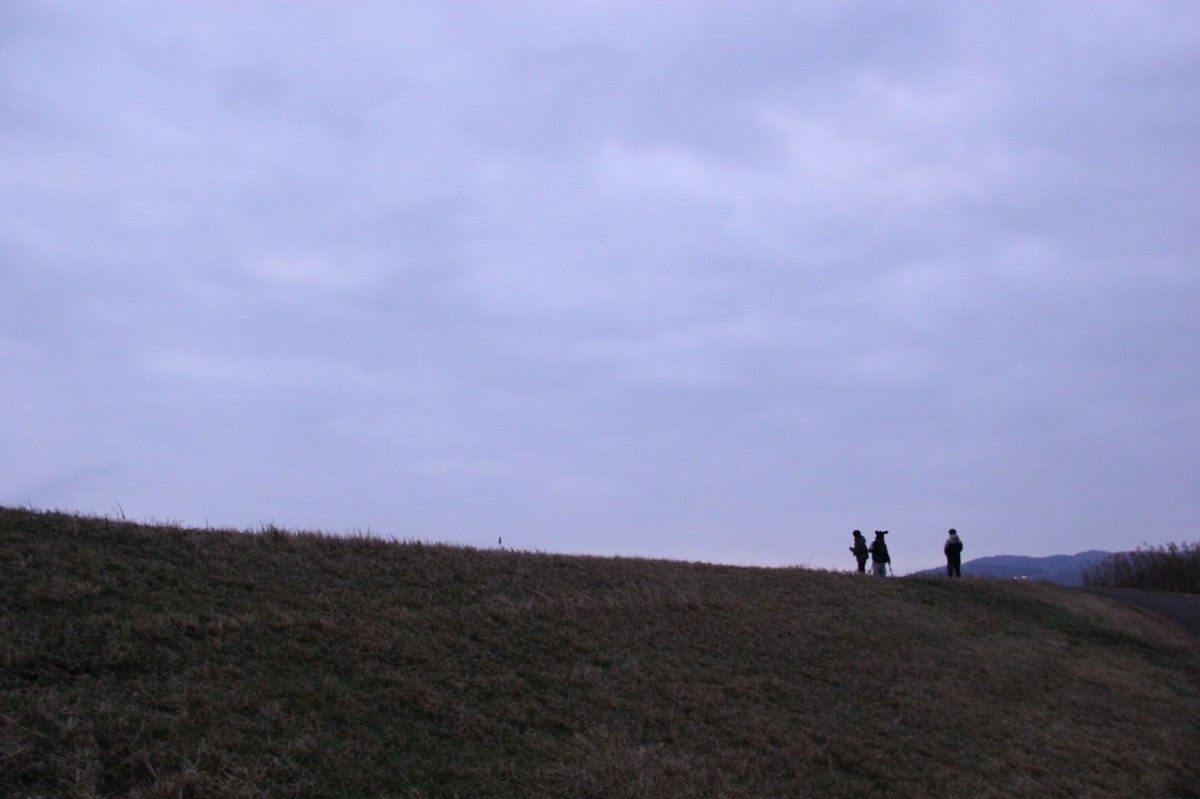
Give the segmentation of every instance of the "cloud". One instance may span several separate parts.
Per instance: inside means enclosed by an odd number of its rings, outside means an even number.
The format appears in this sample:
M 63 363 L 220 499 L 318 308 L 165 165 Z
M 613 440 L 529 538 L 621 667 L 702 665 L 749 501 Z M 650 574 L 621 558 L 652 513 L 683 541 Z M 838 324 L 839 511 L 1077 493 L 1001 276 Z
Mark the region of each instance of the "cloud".
M 260 522 L 359 529 L 538 548 L 775 563 L 840 564 L 842 530 L 892 528 L 899 561 L 924 566 L 948 525 L 973 534 L 972 551 L 1037 553 L 1130 545 L 1188 515 L 1196 445 L 1195 241 L 1198 12 L 1182 2 L 1150 7 L 837 3 L 659 6 L 624 3 L 456 7 L 364 2 L 347 9 L 265 3 L 237 7 L 9 4 L 0 13 L 0 357 L 10 388 L 0 406 L 15 421 L 0 442 L 26 459 L 3 473 L 13 502 L 35 501 L 248 527 Z

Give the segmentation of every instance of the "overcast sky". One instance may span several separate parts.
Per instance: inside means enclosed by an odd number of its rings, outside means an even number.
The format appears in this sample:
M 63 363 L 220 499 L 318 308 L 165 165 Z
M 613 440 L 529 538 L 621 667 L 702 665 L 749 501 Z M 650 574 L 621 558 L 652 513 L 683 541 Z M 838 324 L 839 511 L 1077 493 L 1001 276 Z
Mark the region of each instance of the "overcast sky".
M 850 530 L 887 529 L 897 572 L 937 565 L 947 527 L 958 527 L 970 558 L 996 554 L 1045 555 L 1196 539 L 1200 449 L 1200 3 L 1180 2 L 419 2 L 6 2 L 0 10 L 0 503 L 243 530 L 267 525 L 532 550 L 849 569 Z

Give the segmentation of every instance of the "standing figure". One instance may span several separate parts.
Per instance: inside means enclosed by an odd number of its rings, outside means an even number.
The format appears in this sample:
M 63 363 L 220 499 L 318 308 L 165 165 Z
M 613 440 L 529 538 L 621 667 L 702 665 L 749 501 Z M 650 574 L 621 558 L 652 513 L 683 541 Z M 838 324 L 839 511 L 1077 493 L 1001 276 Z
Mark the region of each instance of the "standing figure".
M 865 574 L 865 566 L 869 553 L 869 549 L 865 538 L 859 529 L 852 532 L 854 544 L 849 548 L 856 558 L 857 564 L 857 572 L 860 574 Z
M 955 529 L 951 528 L 949 531 L 949 536 L 944 545 L 944 552 L 947 562 L 947 577 L 961 577 L 961 553 L 963 549 L 963 545 Z
M 877 576 L 887 576 L 887 570 L 890 563 L 890 557 L 884 537 L 887 535 L 888 531 L 875 530 L 875 538 L 868 549 L 871 556 L 873 573 Z

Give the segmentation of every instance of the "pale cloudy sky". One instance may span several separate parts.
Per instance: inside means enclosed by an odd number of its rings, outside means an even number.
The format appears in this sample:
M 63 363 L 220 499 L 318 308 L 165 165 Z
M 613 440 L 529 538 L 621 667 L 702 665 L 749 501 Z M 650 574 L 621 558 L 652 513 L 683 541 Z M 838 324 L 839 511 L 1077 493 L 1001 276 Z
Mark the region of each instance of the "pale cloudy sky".
M 1200 3 L 1180 2 L 238 2 L 7 2 L 0 13 L 0 503 L 204 526 L 318 529 L 545 551 L 848 569 L 850 530 L 888 528 L 897 572 L 938 564 L 946 527 L 962 531 L 968 558 L 994 554 L 1044 555 L 1195 539 L 1200 478 Z

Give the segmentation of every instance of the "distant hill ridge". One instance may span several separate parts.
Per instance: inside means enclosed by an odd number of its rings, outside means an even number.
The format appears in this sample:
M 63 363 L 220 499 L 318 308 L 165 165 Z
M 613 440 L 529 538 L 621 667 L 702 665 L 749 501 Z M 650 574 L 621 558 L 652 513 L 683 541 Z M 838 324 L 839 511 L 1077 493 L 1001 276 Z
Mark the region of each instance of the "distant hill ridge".
M 1086 568 L 1115 554 L 1107 551 L 1091 550 L 1071 555 L 1057 555 L 1041 557 L 1010 555 L 989 556 L 963 562 L 963 575 L 981 576 L 1002 579 L 1024 579 L 1037 580 L 1069 586 L 1079 586 L 1083 584 L 1083 574 Z M 932 576 L 944 574 L 944 567 L 939 567 L 916 572 L 914 576 Z

